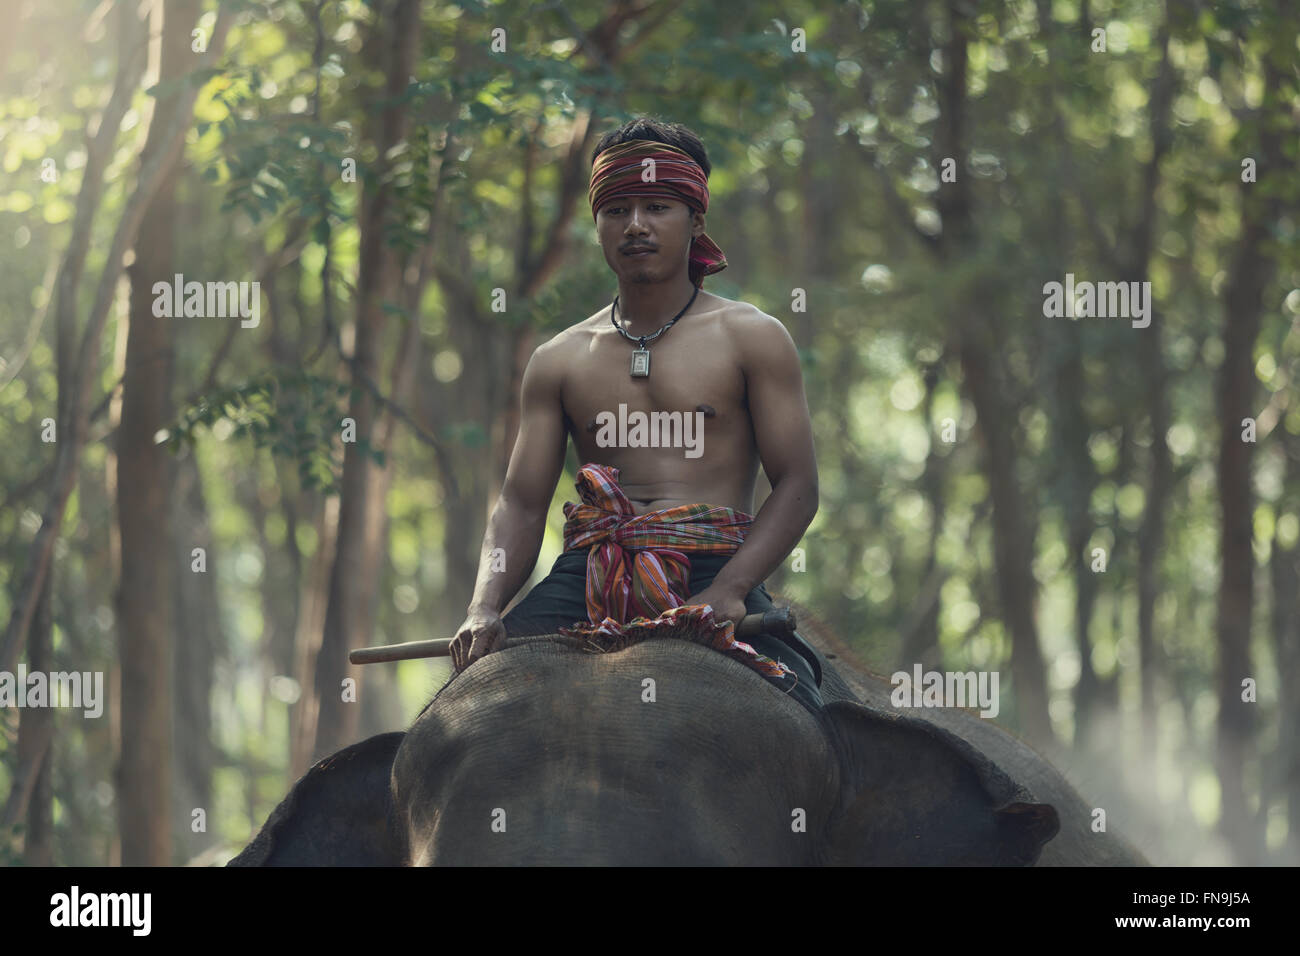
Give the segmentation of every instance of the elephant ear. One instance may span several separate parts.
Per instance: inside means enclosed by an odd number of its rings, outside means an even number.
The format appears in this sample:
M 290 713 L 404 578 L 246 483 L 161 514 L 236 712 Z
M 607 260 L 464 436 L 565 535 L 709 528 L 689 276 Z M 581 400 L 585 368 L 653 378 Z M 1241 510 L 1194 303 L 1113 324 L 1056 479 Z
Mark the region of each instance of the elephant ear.
M 830 702 L 825 711 L 841 766 L 840 810 L 830 823 L 830 863 L 850 865 L 1033 865 L 1043 847 L 1059 830 L 1058 814 L 1052 806 L 1038 802 L 972 745 L 946 730 L 914 717 L 875 710 L 850 701 Z
M 390 777 L 394 757 L 406 734 L 400 732 L 382 734 L 346 748 L 316 763 L 295 785 L 286 798 L 275 808 L 256 837 L 228 866 L 403 866 L 406 855 L 395 821 L 390 790 Z

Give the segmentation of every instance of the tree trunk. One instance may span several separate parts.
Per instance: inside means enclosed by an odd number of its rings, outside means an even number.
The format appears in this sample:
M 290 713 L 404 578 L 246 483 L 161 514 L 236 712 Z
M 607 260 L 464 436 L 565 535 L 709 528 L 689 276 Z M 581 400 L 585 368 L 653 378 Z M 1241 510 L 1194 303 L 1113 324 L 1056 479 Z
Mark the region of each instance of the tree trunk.
M 1061 326 L 1058 348 L 1048 350 L 1055 431 L 1054 456 L 1058 462 L 1055 497 L 1061 502 L 1071 570 L 1074 580 L 1074 635 L 1078 647 L 1080 672 L 1074 688 L 1074 742 L 1077 747 L 1087 740 L 1100 700 L 1100 686 L 1092 661 L 1091 623 L 1100 581 L 1087 548 L 1094 530 L 1090 512 L 1091 498 L 1099 480 L 1088 446 L 1091 429 L 1082 401 L 1086 384 L 1083 357 L 1085 345 L 1079 322 L 1070 321 Z M 1048 82 L 1050 92 L 1049 109 L 1058 180 L 1047 199 L 1043 222 L 1049 231 L 1038 240 L 1047 251 L 1047 274 L 1054 277 L 1064 276 L 1074 244 L 1066 230 L 1067 216 L 1064 187 L 1073 163 L 1065 120 L 1058 102 L 1063 80 L 1079 59 L 1076 42 L 1062 43 L 1052 15 L 1050 0 L 1036 0 L 1038 32 L 1050 51 Z
M 212 774 L 217 759 L 212 739 L 211 699 L 216 661 L 223 645 L 222 610 L 216 587 L 217 578 L 216 555 L 198 463 L 190 450 L 173 463 L 174 485 L 173 509 L 175 529 L 174 580 L 175 609 L 174 620 L 178 622 L 173 678 L 177 692 L 174 696 L 173 743 L 175 750 L 173 819 L 175 832 L 187 842 L 182 858 L 193 858 L 214 838 L 193 834 L 189 826 L 194 808 L 205 808 L 210 819 L 213 811 Z M 201 546 L 207 557 L 206 574 L 191 571 L 192 549 Z
M 1141 706 L 1140 760 L 1150 766 L 1155 759 L 1157 732 L 1155 688 L 1158 643 L 1154 624 L 1154 610 L 1161 583 L 1161 562 L 1165 540 L 1165 514 L 1172 487 L 1172 464 L 1166 436 L 1170 425 L 1167 385 L 1168 378 L 1162 344 L 1162 317 L 1155 314 L 1153 302 L 1149 327 L 1139 330 L 1138 346 L 1151 431 L 1149 474 L 1142 524 L 1138 534 L 1138 624 Z M 1132 272 L 1122 277 L 1127 282 L 1147 282 L 1158 209 L 1156 195 L 1160 177 L 1160 164 L 1171 145 L 1170 112 L 1176 80 L 1170 56 L 1169 10 L 1167 2 L 1158 38 L 1161 60 L 1150 98 L 1148 126 L 1153 146 L 1151 159 L 1144 165 L 1138 218 L 1131 232 L 1129 254 L 1125 257 L 1132 265 Z
M 1217 380 L 1217 407 L 1219 423 L 1218 487 L 1221 510 L 1221 571 L 1217 615 L 1218 661 L 1217 682 L 1219 706 L 1216 763 L 1222 797 L 1219 826 L 1239 865 L 1258 865 L 1263 862 L 1263 836 L 1248 809 L 1245 774 L 1257 727 L 1256 703 L 1243 701 L 1243 680 L 1259 677 L 1253 666 L 1250 643 L 1254 602 L 1253 493 L 1250 468 L 1254 443 L 1243 439 L 1243 420 L 1257 416 L 1254 348 L 1261 324 L 1264 296 L 1275 274 L 1276 262 L 1269 244 L 1282 211 L 1278 185 L 1267 183 L 1267 172 L 1263 182 L 1242 184 L 1240 229 L 1225 291 L 1224 356 Z M 1290 110 L 1280 98 L 1280 71 L 1266 56 L 1264 74 L 1265 101 L 1256 121 L 1261 169 L 1282 177 L 1288 167 L 1274 119 Z
M 389 478 L 353 442 L 345 446 L 337 550 L 331 575 L 324 636 L 317 661 L 316 686 L 320 704 L 314 751 L 318 755 L 330 754 L 357 738 L 361 710 L 342 698 L 343 679 L 360 680 L 360 671 L 347 662 L 348 647 L 370 645 L 378 580 L 383 560 L 383 517 Z M 365 382 L 377 383 L 387 313 L 382 306 L 393 299 L 398 276 L 396 258 L 384 235 L 389 224 L 390 188 L 383 180 L 389 151 L 405 138 L 408 124 L 406 105 L 386 105 L 377 112 L 373 137 L 379 156 L 376 176 L 366 178 L 360 212 L 360 250 L 353 377 L 357 391 L 349 409 L 358 441 L 374 442 L 378 408 Z M 420 31 L 420 0 L 394 0 L 377 10 L 376 31 L 366 45 L 372 64 L 386 68 L 386 83 L 379 95 L 386 104 L 402 94 L 413 72 Z
M 1049 747 L 1056 742 L 1049 717 L 1045 666 L 1039 642 L 1034 611 L 1038 586 L 1032 570 L 1034 530 L 1027 512 L 1032 513 L 1032 497 L 1027 499 L 1015 475 L 1017 453 L 1012 432 L 1015 415 L 1004 403 L 1003 392 L 988 345 L 982 340 L 983 330 L 966 329 L 960 349 L 964 385 L 976 409 L 990 489 L 995 561 L 1001 615 L 1011 639 L 1011 670 L 1015 689 L 1016 711 L 1023 734 L 1036 746 Z
M 1242 701 L 1242 680 L 1255 676 L 1250 647 L 1254 580 L 1253 521 L 1254 499 L 1251 476 L 1252 443 L 1243 440 L 1243 420 L 1256 415 L 1253 348 L 1261 320 L 1263 287 L 1270 281 L 1273 263 L 1261 246 L 1269 233 L 1265 222 L 1245 217 L 1225 300 L 1224 357 L 1217 384 L 1220 437 L 1218 468 L 1220 506 L 1221 572 L 1217 621 L 1219 718 L 1216 762 L 1222 795 L 1220 827 L 1240 865 L 1258 865 L 1261 847 L 1250 823 L 1244 777 L 1247 753 L 1251 748 L 1256 727 L 1255 703 Z
M 337 494 L 318 498 L 314 524 L 316 547 L 310 558 L 300 591 L 298 620 L 294 638 L 294 654 L 293 675 L 299 686 L 299 697 L 290 712 L 290 728 L 291 746 L 289 780 L 295 780 L 302 776 L 311 765 L 315 744 L 320 702 L 316 682 L 316 663 L 319 658 L 329 596 L 330 570 L 334 563 L 337 546 L 339 499 Z
M 1157 649 L 1159 645 L 1155 631 L 1154 612 L 1162 581 L 1161 571 L 1165 541 L 1165 517 L 1172 486 L 1172 464 L 1166 436 L 1170 426 L 1170 417 L 1160 318 L 1153 313 L 1150 327 L 1138 331 L 1142 373 L 1145 378 L 1145 396 L 1151 431 L 1149 471 L 1141 526 L 1137 534 L 1138 556 L 1137 579 L 1141 730 L 1139 741 L 1139 752 L 1143 765 L 1151 766 L 1155 758 L 1158 728 L 1155 683 L 1158 667 Z M 1145 281 L 1146 268 L 1134 281 Z
M 1016 476 L 1015 417 L 1005 400 L 1006 385 L 995 361 L 993 319 L 984 303 L 997 301 L 996 290 L 981 290 L 977 279 L 968 292 L 969 305 L 955 332 L 954 350 L 959 357 L 964 377 L 963 387 L 975 407 L 991 496 L 995 563 L 1002 618 L 1011 640 L 1011 667 L 1019 725 L 1025 736 L 1039 747 L 1050 748 L 1056 743 L 1049 716 L 1046 674 L 1035 619 L 1037 584 L 1032 567 L 1035 533 L 1032 497 L 1023 491 Z M 960 0 L 948 0 L 948 38 L 943 49 L 944 73 L 939 82 L 940 118 L 936 132 L 936 155 L 962 160 L 966 154 L 968 40 L 972 29 L 969 12 Z M 944 185 L 936 199 L 944 232 L 932 247 L 942 263 L 974 256 L 978 248 L 978 232 L 973 218 L 969 174 L 961 167 L 954 183 Z
M 46 741 L 27 811 L 27 824 L 24 836 L 24 866 L 53 866 L 53 777 L 55 750 L 54 710 L 50 708 L 26 708 L 20 717 L 20 735 L 24 724 L 33 723 L 36 741 Z M 43 591 L 37 609 L 29 662 L 32 670 L 49 672 L 54 670 L 52 639 L 52 575 Z
M 23 840 L 23 862 L 29 866 L 52 866 L 51 813 L 52 809 L 51 770 L 54 748 L 54 710 L 50 707 L 26 707 L 19 712 L 18 737 L 10 790 L 0 817 L 0 832 L 6 831 L 21 819 L 27 824 Z M 29 647 L 28 672 L 47 672 L 52 669 L 50 597 L 51 577 L 47 577 L 36 606 Z
M 180 162 L 170 163 L 144 212 L 129 274 L 131 284 L 129 329 L 117 451 L 118 469 L 117 500 L 122 549 L 121 579 L 117 596 L 119 645 L 122 668 L 122 740 L 118 810 L 123 842 L 123 865 L 167 866 L 172 862 L 170 786 L 172 746 L 173 582 L 174 564 L 170 509 L 171 463 L 167 449 L 153 437 L 172 420 L 171 387 L 174 355 L 173 320 L 153 315 L 153 285 L 174 276 L 175 191 Z M 154 8 L 153 34 L 161 25 L 159 79 L 163 84 L 185 75 L 193 65 L 190 34 L 200 7 L 194 0 L 171 0 Z M 141 157 L 142 165 L 170 147 L 165 121 L 181 94 L 161 97 Z
M 1283 549 L 1275 524 L 1270 553 L 1270 566 L 1272 628 L 1278 671 L 1280 719 L 1276 754 L 1270 765 L 1276 787 L 1280 789 L 1287 816 L 1287 841 L 1279 859 L 1272 861 L 1282 865 L 1300 865 L 1300 690 L 1300 606 L 1300 548 Z M 1300 461 L 1291 443 L 1283 436 L 1286 469 L 1283 500 L 1295 501 L 1300 494 Z M 1261 811 L 1267 813 L 1268 803 L 1261 800 Z
M 942 361 L 937 361 L 926 366 L 923 375 L 926 390 L 920 416 L 931 434 L 930 449 L 926 456 L 925 468 L 919 483 L 930 510 L 930 524 L 926 557 L 922 572 L 922 584 L 914 603 L 914 609 L 903 622 L 900 667 L 906 669 L 919 662 L 925 670 L 941 669 L 942 656 L 939 640 L 940 591 L 947 576 L 939 564 L 938 551 L 945 515 L 944 489 L 946 456 L 942 456 L 935 450 L 939 443 L 931 425 L 934 397 Z

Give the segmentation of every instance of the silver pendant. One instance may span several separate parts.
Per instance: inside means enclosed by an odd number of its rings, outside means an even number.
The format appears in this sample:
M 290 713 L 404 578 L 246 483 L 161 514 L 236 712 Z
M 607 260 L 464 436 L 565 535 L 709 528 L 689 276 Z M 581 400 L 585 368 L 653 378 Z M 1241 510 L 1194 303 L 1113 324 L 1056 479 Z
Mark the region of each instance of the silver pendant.
M 650 353 L 648 349 L 639 348 L 632 351 L 631 370 L 632 377 L 648 377 L 650 373 Z

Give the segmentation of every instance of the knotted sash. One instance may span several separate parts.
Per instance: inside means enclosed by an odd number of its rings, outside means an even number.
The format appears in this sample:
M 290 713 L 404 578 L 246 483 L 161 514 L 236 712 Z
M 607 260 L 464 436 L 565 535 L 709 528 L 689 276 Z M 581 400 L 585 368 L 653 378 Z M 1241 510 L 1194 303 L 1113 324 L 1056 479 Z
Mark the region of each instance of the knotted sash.
M 652 629 L 665 624 L 689 624 L 710 637 L 709 645 L 737 657 L 767 676 L 781 677 L 792 673 L 788 667 L 758 653 L 749 645 L 734 639 L 734 622 L 715 622 L 711 605 L 685 605 L 689 591 L 690 563 L 688 553 L 734 553 L 746 537 L 754 516 L 728 507 L 703 504 L 683 505 L 637 515 L 618 482 L 619 468 L 591 463 L 581 466 L 575 484 L 581 501 L 565 503 L 564 550 L 588 549 L 586 595 L 589 623 L 559 630 L 565 634 L 616 639 L 643 628 Z
M 678 200 L 702 213 L 708 212 L 709 196 L 706 176 L 701 166 L 686 152 L 668 144 L 642 140 L 634 140 L 607 148 L 598 155 L 593 165 L 589 189 L 589 200 L 595 221 L 600 209 L 611 200 L 635 196 L 656 196 Z M 704 233 L 691 241 L 689 256 L 689 276 L 695 287 L 702 287 L 704 277 L 722 270 L 728 264 L 722 250 Z M 652 168 L 643 162 L 648 157 L 654 161 Z

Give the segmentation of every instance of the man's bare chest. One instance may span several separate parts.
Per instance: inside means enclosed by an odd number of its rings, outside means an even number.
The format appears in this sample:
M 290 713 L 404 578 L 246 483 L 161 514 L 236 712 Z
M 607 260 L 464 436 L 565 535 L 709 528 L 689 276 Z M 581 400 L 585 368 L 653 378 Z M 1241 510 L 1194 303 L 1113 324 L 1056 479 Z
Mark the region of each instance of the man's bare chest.
M 594 333 L 575 343 L 567 360 L 562 392 L 565 415 L 576 438 L 583 434 L 595 434 L 603 423 L 639 412 L 645 415 L 700 414 L 714 428 L 729 428 L 749 424 L 744 375 L 734 343 L 708 329 L 695 329 L 692 334 L 651 343 L 649 376 L 632 375 L 633 352 L 637 346 L 610 330 L 612 334 Z M 675 327 L 667 335 L 680 331 Z

